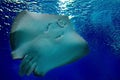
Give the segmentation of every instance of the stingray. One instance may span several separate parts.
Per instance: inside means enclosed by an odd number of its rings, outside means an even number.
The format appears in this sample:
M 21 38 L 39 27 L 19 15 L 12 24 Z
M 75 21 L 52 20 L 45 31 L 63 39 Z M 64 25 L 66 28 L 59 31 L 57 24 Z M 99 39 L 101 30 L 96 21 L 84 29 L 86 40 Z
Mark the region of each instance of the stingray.
M 10 34 L 10 40 L 11 48 L 12 52 L 11 52 L 13 59 L 21 59 L 22 61 L 20 65 L 20 69 L 19 73 L 22 75 L 29 75 L 32 73 L 33 73 L 38 76 L 43 76 L 49 71 L 53 69 L 64 65 L 69 64 L 81 58 L 87 54 L 88 52 L 89 51 L 87 42 L 75 31 L 74 26 L 70 21 L 68 17 L 68 16 L 59 15 L 45 14 L 38 13 L 26 11 L 21 11 L 16 17 L 13 23 Z

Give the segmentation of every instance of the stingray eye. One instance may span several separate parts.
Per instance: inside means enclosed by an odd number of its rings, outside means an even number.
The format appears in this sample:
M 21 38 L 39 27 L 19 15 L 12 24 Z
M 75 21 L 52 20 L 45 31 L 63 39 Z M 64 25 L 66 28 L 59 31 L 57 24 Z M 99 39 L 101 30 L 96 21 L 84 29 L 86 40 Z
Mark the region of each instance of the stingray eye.
M 58 18 L 57 24 L 62 28 L 64 28 L 66 26 L 67 22 L 65 20 L 59 19 Z

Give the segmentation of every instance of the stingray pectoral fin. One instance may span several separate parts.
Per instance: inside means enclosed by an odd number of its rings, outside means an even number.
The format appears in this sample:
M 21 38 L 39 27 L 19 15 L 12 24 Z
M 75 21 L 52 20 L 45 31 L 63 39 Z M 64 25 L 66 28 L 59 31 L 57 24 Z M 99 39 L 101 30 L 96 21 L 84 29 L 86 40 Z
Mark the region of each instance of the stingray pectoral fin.
M 22 59 L 25 55 L 25 51 L 23 51 L 18 49 L 16 50 L 15 50 L 11 52 L 13 60 L 14 59 Z
M 69 32 L 71 33 L 67 33 L 63 36 L 66 36 L 62 38 L 65 38 L 60 40 L 62 40 L 58 46 L 55 46 L 53 47 L 55 51 L 55 53 L 51 53 L 48 51 L 49 54 L 44 57 L 45 56 L 41 56 L 42 59 L 41 60 L 42 63 L 38 62 L 40 64 L 36 66 L 38 67 L 37 68 L 35 72 L 38 76 L 41 75 L 39 76 L 44 76 L 46 73 L 55 68 L 71 63 L 79 59 L 80 59 L 88 53 L 88 51 L 89 51 L 87 42 L 81 37 L 80 36 L 80 35 L 73 31 Z
M 19 53 L 19 54 L 13 51 L 10 53 L 12 54 L 12 58 L 15 59 L 20 59 L 24 57 Z
M 78 60 L 78 59 L 81 59 L 83 56 L 87 55 L 89 53 L 89 47 L 88 47 L 88 43 L 81 36 L 77 34 L 74 34 L 73 39 L 75 39 L 76 38 L 76 40 L 73 42 L 74 43 L 74 47 L 70 49 L 71 52 L 73 51 L 73 54 L 71 54 L 73 56 L 73 61 Z M 74 55 L 73 55 L 74 54 Z
M 12 33 L 16 31 L 17 31 L 18 27 L 21 27 L 19 25 L 21 21 L 22 17 L 23 19 L 24 17 L 27 13 L 27 11 L 23 11 L 19 13 L 15 19 L 13 24 L 12 25 L 11 32 L 9 33 Z
M 11 52 L 13 60 L 14 59 L 22 59 L 24 57 L 25 53 L 25 51 L 19 48 Z
M 89 47 L 88 47 L 88 43 L 80 35 L 75 32 L 75 34 L 76 36 L 74 36 L 74 38 L 77 37 L 76 39 L 76 45 L 77 45 L 76 47 L 79 49 L 75 51 L 78 51 L 78 52 L 81 55 L 81 57 L 89 53 Z M 77 37 L 78 36 L 78 37 Z M 78 39 L 77 38 L 78 38 Z
M 11 52 L 13 60 L 14 59 L 22 59 L 24 57 L 25 53 L 22 51 L 16 50 Z
M 78 32 L 72 31 L 68 33 L 67 33 L 65 38 L 64 43 L 66 43 L 66 47 L 70 48 L 67 50 L 70 52 L 74 52 L 72 53 L 70 54 L 76 56 L 76 55 L 80 57 L 77 58 L 82 57 L 88 53 L 89 52 L 88 43 L 77 33 Z M 77 54 L 74 54 L 75 53 Z
M 14 50 L 11 52 L 12 54 L 13 59 L 20 59 L 24 58 L 25 55 L 29 49 L 30 43 L 29 41 L 28 43 L 26 43 L 20 46 L 15 50 Z
M 12 23 L 12 27 L 10 33 L 10 44 L 11 46 L 13 59 L 19 59 L 23 58 L 24 55 L 26 50 L 29 48 L 26 47 L 26 43 L 29 41 L 30 41 L 28 37 L 27 38 L 28 34 L 27 35 L 26 31 L 27 33 L 26 26 L 30 26 L 28 25 L 30 22 L 28 20 L 32 18 L 28 15 L 28 12 L 26 11 L 21 11 L 23 12 L 19 13 L 15 19 L 13 25 Z M 29 16 L 29 18 L 27 17 Z M 25 21 L 26 23 L 24 23 Z M 28 24 L 26 24 L 27 22 Z

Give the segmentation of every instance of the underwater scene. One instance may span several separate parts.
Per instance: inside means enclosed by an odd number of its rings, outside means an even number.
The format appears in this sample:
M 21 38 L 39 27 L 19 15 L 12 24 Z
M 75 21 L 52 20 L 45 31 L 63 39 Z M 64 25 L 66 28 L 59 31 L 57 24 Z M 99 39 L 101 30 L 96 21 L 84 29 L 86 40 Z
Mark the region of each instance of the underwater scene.
M 120 80 L 120 0 L 0 0 L 0 80 Z

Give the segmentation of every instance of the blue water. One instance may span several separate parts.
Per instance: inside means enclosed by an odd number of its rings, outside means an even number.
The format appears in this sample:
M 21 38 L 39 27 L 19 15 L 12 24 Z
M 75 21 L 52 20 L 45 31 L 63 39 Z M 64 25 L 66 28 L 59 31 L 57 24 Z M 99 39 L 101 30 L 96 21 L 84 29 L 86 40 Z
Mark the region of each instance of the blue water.
M 12 2 L 5 0 L 6 1 L 1 0 L 0 3 L 0 80 L 120 80 L 120 1 L 118 0 L 27 0 L 25 1 L 21 0 L 18 2 Z M 77 32 L 88 42 L 90 50 L 89 54 L 83 58 L 71 64 L 57 68 L 48 72 L 45 77 L 36 77 L 32 74 L 29 76 L 20 77 L 18 73 L 19 69 L 20 60 L 13 60 L 11 56 L 11 51 L 9 43 L 9 34 L 11 27 L 11 25 L 16 15 L 23 10 L 27 10 L 39 13 L 47 13 L 51 14 L 68 15 L 75 27 Z

